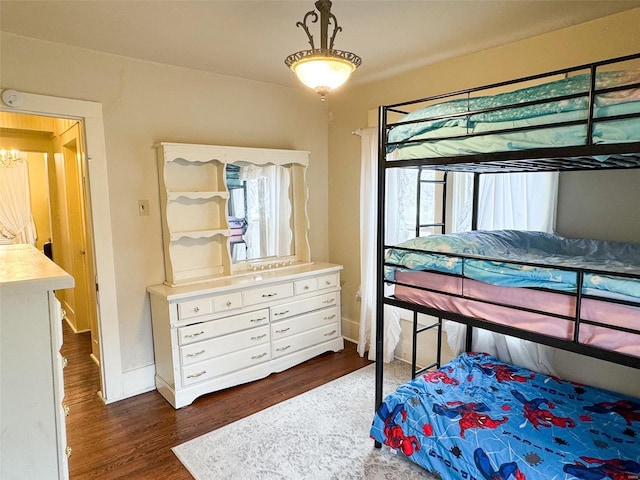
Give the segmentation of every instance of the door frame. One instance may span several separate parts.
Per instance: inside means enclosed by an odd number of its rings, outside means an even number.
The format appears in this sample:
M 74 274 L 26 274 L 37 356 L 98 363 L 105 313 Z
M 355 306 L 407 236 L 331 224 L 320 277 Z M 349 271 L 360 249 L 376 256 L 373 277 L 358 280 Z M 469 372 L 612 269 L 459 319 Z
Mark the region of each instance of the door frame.
M 95 272 L 100 289 L 96 292 L 101 361 L 101 389 L 100 396 L 105 403 L 111 403 L 124 398 L 124 392 L 116 288 L 116 282 L 109 197 L 104 126 L 101 103 L 20 92 L 21 102 L 14 109 L 0 103 L 0 111 L 65 118 L 80 120 L 84 126 L 85 150 L 89 182 L 90 210 L 86 212 L 91 219 L 94 250 Z

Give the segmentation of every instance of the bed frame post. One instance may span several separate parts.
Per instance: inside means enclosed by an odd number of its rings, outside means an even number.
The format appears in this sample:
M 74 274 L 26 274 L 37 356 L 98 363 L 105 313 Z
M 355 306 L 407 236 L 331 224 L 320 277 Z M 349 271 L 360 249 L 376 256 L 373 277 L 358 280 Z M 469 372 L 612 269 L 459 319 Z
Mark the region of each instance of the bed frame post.
M 472 209 L 471 230 L 478 230 L 478 221 L 480 189 L 480 174 L 474 171 L 473 178 L 473 188 Z M 465 351 L 468 352 L 472 351 L 473 332 L 473 328 L 470 324 L 466 326 L 465 345 Z
M 479 201 L 480 181 L 480 173 L 473 173 L 473 190 L 472 205 L 472 209 L 471 230 L 477 230 L 478 224 Z
M 473 334 L 473 328 L 470 324 L 466 326 L 465 345 L 465 352 L 471 352 L 472 350 Z
M 417 365 L 417 352 L 418 330 L 418 311 L 413 311 L 413 318 L 412 341 L 412 373 L 411 378 L 414 379 L 416 375 Z
M 379 127 L 378 144 L 378 172 L 377 197 L 378 201 L 377 210 L 377 248 L 376 271 L 376 316 L 375 339 L 376 348 L 375 365 L 375 412 L 382 405 L 383 397 L 383 376 L 384 346 L 384 256 L 385 233 L 386 185 L 385 179 L 386 175 L 385 168 L 387 133 L 386 120 L 386 109 L 382 105 L 378 110 L 378 123 Z M 375 441 L 375 448 L 381 448 L 380 442 Z

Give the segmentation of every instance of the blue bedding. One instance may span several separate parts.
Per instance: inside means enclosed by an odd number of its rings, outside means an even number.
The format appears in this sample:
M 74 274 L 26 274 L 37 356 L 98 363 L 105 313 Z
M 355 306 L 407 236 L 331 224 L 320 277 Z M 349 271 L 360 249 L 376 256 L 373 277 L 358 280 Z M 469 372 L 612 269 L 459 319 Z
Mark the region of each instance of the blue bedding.
M 574 271 L 563 270 L 562 267 L 578 268 L 602 271 L 605 273 L 584 273 L 583 293 L 626 299 L 640 299 L 640 279 L 618 277 L 615 273 L 625 273 L 640 276 L 640 244 L 582 239 L 570 239 L 548 233 L 510 230 L 494 231 L 474 231 L 461 233 L 420 237 L 403 242 L 396 247 L 388 249 L 386 256 L 386 278 L 393 281 L 395 268 L 410 270 L 451 273 L 498 286 L 546 288 L 559 291 L 576 292 L 578 277 Z M 546 265 L 540 266 L 509 264 L 509 260 Z M 463 258 L 455 255 L 468 255 L 476 258 Z M 401 248 L 412 249 L 419 251 L 405 250 Z M 443 255 L 439 252 L 453 255 Z
M 536 120 L 548 122 L 552 124 L 564 121 L 579 114 L 582 118 L 586 118 L 586 111 L 563 113 L 542 118 L 487 124 L 478 124 L 471 130 L 461 127 L 446 127 L 415 136 L 410 140 L 420 140 L 420 143 L 406 144 L 396 150 L 395 159 L 434 158 L 521 150 L 586 145 L 587 132 L 585 124 L 559 127 L 553 126 L 540 127 L 536 129 L 509 133 L 490 133 L 503 128 L 509 129 L 541 124 Z M 592 138 L 594 144 L 630 143 L 640 141 L 640 118 L 594 123 Z M 640 102 L 607 107 L 611 115 L 640 114 Z M 609 159 L 609 155 L 594 156 L 599 161 L 604 162 Z M 482 132 L 481 136 L 466 136 Z
M 444 480 L 474 479 L 481 480 L 536 480 L 541 479 L 632 480 L 640 478 L 640 399 L 569 382 L 504 363 L 486 354 L 462 354 L 443 367 L 404 384 L 386 398 L 374 417 L 370 432 L 373 439 L 398 451 Z
M 428 106 L 405 115 L 400 122 L 408 122 L 418 120 L 425 120 L 421 122 L 395 126 L 389 131 L 388 142 L 400 142 L 424 133 L 446 127 L 461 127 L 472 130 L 478 124 L 497 123 L 524 120 L 569 112 L 580 112 L 577 118 L 585 118 L 588 105 L 587 95 L 590 85 L 590 75 L 582 74 L 555 81 L 500 94 L 453 100 Z M 597 73 L 596 78 L 596 88 L 600 89 L 622 85 L 626 85 L 640 81 L 640 71 L 612 71 Z M 639 100 L 640 95 L 636 88 L 618 92 L 614 92 L 596 96 L 596 108 L 605 108 L 609 105 Z M 580 97 L 562 100 L 552 100 L 557 97 L 576 94 Z M 534 105 L 520 106 L 523 102 L 545 101 Z M 606 111 L 595 113 L 596 117 L 608 116 Z M 436 118 L 446 115 L 460 115 L 452 118 Z M 483 111 L 469 115 L 465 112 Z M 481 111 L 496 108 L 500 110 Z

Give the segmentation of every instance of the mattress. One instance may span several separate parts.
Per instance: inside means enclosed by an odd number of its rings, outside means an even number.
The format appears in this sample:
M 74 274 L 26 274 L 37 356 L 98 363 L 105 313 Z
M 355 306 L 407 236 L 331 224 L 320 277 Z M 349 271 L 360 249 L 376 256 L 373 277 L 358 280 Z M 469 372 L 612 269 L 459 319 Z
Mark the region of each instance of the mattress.
M 426 374 L 404 384 L 386 398 L 375 414 L 370 432 L 372 438 L 402 454 L 444 480 L 475 479 L 529 480 L 538 479 L 638 479 L 640 474 L 640 399 L 562 380 L 504 363 L 486 354 L 471 353 L 459 356 L 440 369 Z
M 482 319 L 492 323 L 537 333 L 573 342 L 576 328 L 576 297 L 556 292 L 497 286 L 465 278 L 429 272 L 416 272 L 400 271 L 395 274 L 397 283 L 394 289 L 394 298 L 469 317 Z M 580 304 L 580 323 L 577 338 L 578 343 L 640 358 L 640 309 L 593 298 L 583 298 Z M 622 331 L 617 327 L 627 329 Z
M 388 152 L 398 150 L 396 159 L 431 158 L 554 147 L 587 145 L 587 120 L 589 116 L 588 97 L 590 75 L 577 75 L 565 79 L 492 96 L 458 99 L 427 106 L 403 117 L 388 133 Z M 600 72 L 596 78 L 596 89 L 601 89 L 629 85 L 628 89 L 596 95 L 592 117 L 594 121 L 591 137 L 594 144 L 639 142 L 638 130 L 640 123 L 640 91 L 637 87 L 640 77 L 640 71 Z M 630 114 L 636 117 L 615 120 L 611 117 Z M 573 97 L 560 100 L 554 99 L 567 95 Z M 606 161 L 608 157 L 603 155 L 599 160 Z M 557 125 L 565 122 L 573 122 L 566 125 Z
M 634 301 L 640 300 L 640 244 L 583 239 L 570 239 L 548 233 L 509 230 L 477 231 L 420 237 L 403 242 L 387 250 L 385 277 L 393 281 L 396 270 L 434 271 L 453 274 L 499 286 L 542 288 L 567 292 L 576 292 L 579 280 L 578 270 L 583 270 L 582 293 Z

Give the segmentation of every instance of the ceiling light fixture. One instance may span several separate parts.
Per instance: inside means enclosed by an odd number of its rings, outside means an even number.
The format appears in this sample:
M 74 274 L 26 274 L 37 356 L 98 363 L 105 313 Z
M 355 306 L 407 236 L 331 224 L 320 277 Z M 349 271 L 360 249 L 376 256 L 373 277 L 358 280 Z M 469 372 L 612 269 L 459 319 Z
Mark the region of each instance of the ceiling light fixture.
M 24 159 L 19 150 L 6 150 L 2 149 L 0 152 L 0 166 L 5 167 L 11 168 L 16 166 L 23 162 Z
M 302 27 L 307 35 L 311 49 L 297 52 L 288 56 L 285 60 L 285 64 L 296 74 L 303 84 L 315 90 L 321 97 L 323 101 L 329 92 L 345 83 L 353 72 L 362 62 L 361 58 L 353 53 L 334 49 L 333 47 L 336 34 L 343 29 L 338 25 L 336 17 L 331 12 L 332 1 L 327 0 L 319 0 L 314 3 L 316 8 L 320 13 L 320 27 L 321 39 L 320 48 L 315 48 L 314 40 L 309 30 L 307 23 L 309 18 L 313 24 L 318 21 L 318 14 L 313 10 L 306 13 L 302 22 L 297 22 L 296 26 Z M 334 30 L 328 43 L 328 28 L 330 23 L 333 23 Z

